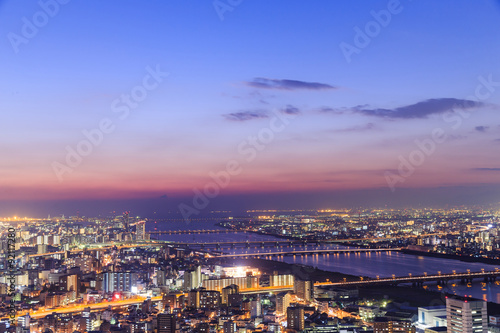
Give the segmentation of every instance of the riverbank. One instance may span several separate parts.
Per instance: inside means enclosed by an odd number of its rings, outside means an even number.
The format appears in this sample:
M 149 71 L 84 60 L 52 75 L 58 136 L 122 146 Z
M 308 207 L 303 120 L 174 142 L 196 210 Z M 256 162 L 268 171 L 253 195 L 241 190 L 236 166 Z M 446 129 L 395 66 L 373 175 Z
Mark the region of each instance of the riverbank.
M 273 274 L 274 272 L 278 272 L 278 274 L 291 274 L 302 280 L 310 280 L 315 282 L 336 281 L 359 281 L 361 277 L 353 275 L 345 274 L 337 272 L 332 272 L 323 270 L 310 266 L 298 264 L 291 264 L 283 262 L 264 259 L 252 258 L 247 259 L 243 258 L 234 259 L 230 258 L 221 258 L 216 257 L 208 259 L 210 264 L 214 264 L 232 266 L 249 266 L 257 268 L 264 274 Z
M 493 265 L 500 265 L 500 259 L 495 259 L 479 257 L 461 256 L 460 255 L 444 254 L 431 252 L 412 250 L 407 249 L 403 249 L 398 252 L 406 254 L 421 256 L 425 256 L 438 258 L 447 259 L 458 260 L 464 262 L 468 262 L 483 263 Z

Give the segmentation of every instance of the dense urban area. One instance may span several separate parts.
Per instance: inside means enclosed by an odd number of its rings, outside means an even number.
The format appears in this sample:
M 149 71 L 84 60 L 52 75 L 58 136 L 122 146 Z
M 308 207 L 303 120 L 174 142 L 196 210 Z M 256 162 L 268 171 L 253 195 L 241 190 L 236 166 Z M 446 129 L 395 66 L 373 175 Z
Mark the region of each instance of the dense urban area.
M 328 210 L 301 212 L 250 211 L 244 216 L 228 216 L 218 222 L 219 229 L 173 230 L 168 228 L 168 220 L 149 220 L 124 214 L 107 218 L 69 217 L 62 216 L 39 219 L 14 217 L 1 219 L 2 242 L 0 332 L 178 332 L 230 333 L 271 332 L 407 333 L 420 332 L 500 332 L 500 310 L 484 300 L 429 291 L 427 284 L 472 283 L 474 279 L 496 284 L 497 270 L 446 274 L 383 278 L 373 278 L 343 274 L 340 266 L 338 272 L 326 272 L 309 266 L 289 264 L 276 260 L 288 256 L 361 252 L 402 251 L 446 258 L 496 263 L 500 241 L 498 234 L 498 213 L 493 210 L 461 207 L 447 210 L 428 209 L 412 210 Z M 232 234 L 257 234 L 274 236 L 272 241 L 185 242 L 161 240 L 162 235 L 203 234 Z M 343 247 L 324 247 L 329 244 L 337 244 Z M 300 250 L 294 250 L 293 245 L 301 246 Z

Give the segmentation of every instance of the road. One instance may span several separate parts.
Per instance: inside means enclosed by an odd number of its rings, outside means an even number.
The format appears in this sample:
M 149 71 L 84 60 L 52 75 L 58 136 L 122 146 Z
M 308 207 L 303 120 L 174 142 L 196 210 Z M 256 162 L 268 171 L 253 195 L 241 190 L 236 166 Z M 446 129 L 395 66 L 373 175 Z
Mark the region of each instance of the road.
M 140 304 L 146 300 L 147 298 L 138 297 L 138 298 L 99 303 L 83 305 L 73 305 L 65 307 L 61 307 L 53 309 L 49 309 L 40 311 L 30 312 L 29 313 L 32 318 L 42 318 L 53 313 L 61 314 L 66 313 L 79 313 L 83 312 L 85 308 L 89 308 L 92 310 L 105 309 L 109 307 L 118 307 L 127 306 L 135 304 Z M 152 297 L 152 301 L 159 301 L 163 298 L 160 296 Z M 22 312 L 18 312 L 17 317 L 22 316 L 28 313 L 26 310 Z

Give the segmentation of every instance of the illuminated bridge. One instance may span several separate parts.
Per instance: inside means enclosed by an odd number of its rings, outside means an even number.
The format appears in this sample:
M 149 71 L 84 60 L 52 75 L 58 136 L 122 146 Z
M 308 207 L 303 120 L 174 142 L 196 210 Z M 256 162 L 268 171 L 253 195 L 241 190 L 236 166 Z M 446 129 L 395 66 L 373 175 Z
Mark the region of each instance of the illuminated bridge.
M 286 239 L 286 238 L 274 240 L 248 241 L 236 241 L 214 242 L 167 242 L 172 245 L 177 246 L 199 247 L 204 248 L 214 248 L 219 249 L 223 247 L 230 247 L 232 248 L 258 246 L 265 247 L 267 246 L 272 247 L 299 245 L 319 245 L 341 243 L 364 242 L 369 242 L 386 241 L 430 236 L 437 235 L 457 234 L 459 232 L 451 232 L 446 234 L 438 233 L 433 233 L 423 234 L 419 236 L 415 235 L 397 235 L 390 237 L 379 237 L 357 238 L 333 239 L 322 239 L 318 240 L 300 239 Z M 158 234 L 169 234 L 171 231 L 154 231 Z M 246 231 L 239 231 L 227 230 L 234 233 L 244 232 Z M 223 233 L 224 230 L 211 231 L 216 232 Z M 190 231 L 196 234 L 199 231 Z M 274 235 L 266 235 L 270 237 Z
M 218 234 L 239 233 L 246 233 L 246 231 L 242 231 L 225 229 L 221 229 L 219 230 L 171 230 L 155 231 L 151 231 L 147 232 L 148 234 L 153 235 L 175 235 L 186 234 L 190 235 L 201 234 Z
M 487 271 L 458 273 L 454 272 L 454 273 L 427 275 L 428 274 L 412 276 L 410 273 L 408 276 L 398 277 L 370 279 L 363 279 L 361 276 L 359 281 L 324 282 L 315 283 L 315 286 L 340 286 L 344 287 L 351 286 L 365 286 L 381 284 L 396 285 L 402 283 L 411 283 L 415 285 L 421 285 L 425 282 L 435 281 L 439 284 L 446 284 L 447 281 L 454 280 L 460 280 L 465 283 L 472 282 L 473 279 L 481 278 L 485 281 L 494 281 L 500 274 L 500 269 L 496 269 L 493 271 Z
M 352 239 L 318 240 L 291 240 L 285 239 L 281 240 L 253 241 L 237 241 L 215 242 L 199 242 L 195 243 L 191 242 L 174 242 L 164 241 L 167 243 L 176 246 L 185 246 L 193 248 L 214 248 L 218 249 L 222 248 L 255 247 L 255 246 L 266 247 L 277 247 L 284 246 L 303 245 L 301 246 L 309 245 L 316 246 L 320 245 L 346 242 L 363 241 L 369 241 L 372 239 Z
M 244 254 L 227 254 L 213 255 L 220 258 L 229 257 L 227 258 L 250 257 L 267 257 L 278 256 L 303 255 L 326 254 L 333 254 L 342 253 L 346 254 L 357 253 L 362 253 L 385 252 L 398 251 L 402 248 L 395 248 L 387 249 L 382 249 L 318 249 L 304 250 L 286 251 L 268 252 Z

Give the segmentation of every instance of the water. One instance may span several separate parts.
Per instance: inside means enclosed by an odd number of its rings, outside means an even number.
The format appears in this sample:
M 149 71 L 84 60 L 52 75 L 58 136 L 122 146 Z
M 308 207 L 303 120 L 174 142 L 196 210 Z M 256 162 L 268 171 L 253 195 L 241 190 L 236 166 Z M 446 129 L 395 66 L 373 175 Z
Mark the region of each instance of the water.
M 494 270 L 497 266 L 479 263 L 472 263 L 455 260 L 420 256 L 405 254 L 395 251 L 367 253 L 302 255 L 273 257 L 273 259 L 289 263 L 306 264 L 323 270 L 361 276 L 375 277 L 407 276 L 411 273 L 413 275 L 422 275 L 425 271 L 428 275 L 441 273 L 464 272 L 468 269 L 472 272 L 484 270 Z M 458 295 L 467 295 L 493 302 L 500 303 L 500 282 L 490 283 L 485 283 L 477 279 L 470 285 L 460 284 L 460 281 L 450 282 L 441 289 L 434 284 L 427 284 L 428 289 L 444 291 Z M 241 233 L 200 234 L 164 235 L 157 235 L 158 239 L 179 242 L 199 243 L 204 242 L 258 241 L 275 240 L 283 241 L 285 239 L 269 236 L 243 232 Z M 346 247 L 332 244 L 305 246 L 300 245 L 276 247 L 272 246 L 267 247 L 255 246 L 231 249 L 232 248 L 222 248 L 222 252 L 229 254 L 262 253 L 301 250 L 330 249 L 341 249 Z M 225 229 L 215 226 L 213 221 L 200 221 L 196 223 L 187 224 L 183 222 L 156 223 L 157 230 L 225 230 Z M 147 231 L 154 230 L 154 223 L 148 223 Z

